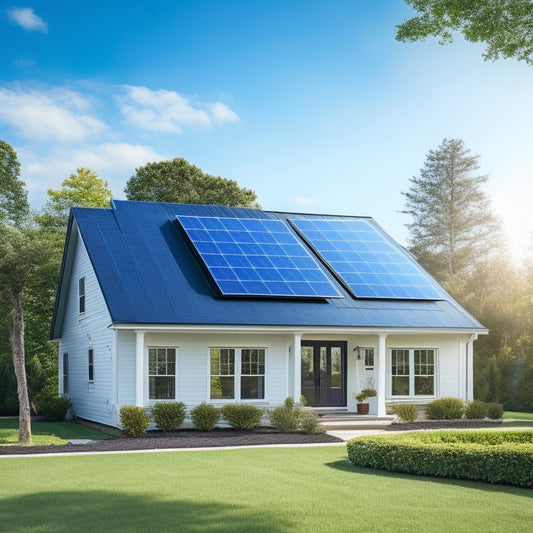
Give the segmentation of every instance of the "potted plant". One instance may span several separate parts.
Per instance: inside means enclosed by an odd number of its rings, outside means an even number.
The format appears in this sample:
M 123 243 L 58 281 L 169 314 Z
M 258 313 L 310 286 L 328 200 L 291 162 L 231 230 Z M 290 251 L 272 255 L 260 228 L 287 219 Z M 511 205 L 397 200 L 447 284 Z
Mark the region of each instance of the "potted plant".
M 355 394 L 354 392 L 353 396 L 357 401 L 357 414 L 361 415 L 370 413 L 369 412 L 369 403 L 366 401 L 368 396 L 367 395 L 363 390 L 361 393 Z
M 375 389 L 371 387 L 364 389 L 361 392 L 365 394 L 368 400 L 369 406 L 369 414 L 376 414 L 377 412 L 377 393 Z

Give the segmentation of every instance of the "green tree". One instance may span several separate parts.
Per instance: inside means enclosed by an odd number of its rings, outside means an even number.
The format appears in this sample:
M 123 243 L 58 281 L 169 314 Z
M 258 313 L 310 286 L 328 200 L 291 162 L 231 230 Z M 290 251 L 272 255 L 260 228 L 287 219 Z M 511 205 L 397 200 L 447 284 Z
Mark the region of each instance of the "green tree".
M 20 173 L 20 165 L 15 152 L 9 144 L 0 140 L 0 223 L 5 223 L 19 225 L 26 218 L 29 213 L 29 205 L 24 182 L 19 179 Z
M 425 39 L 429 36 L 437 37 L 442 46 L 453 41 L 453 32 L 461 32 L 467 41 L 485 43 L 487 47 L 483 56 L 485 60 L 495 60 L 499 58 L 515 58 L 528 64 L 533 65 L 533 3 L 529 0 L 404 0 L 407 4 L 413 7 L 421 16 L 414 17 L 397 26 L 396 39 L 403 42 L 413 42 Z
M 256 201 L 257 196 L 254 191 L 239 187 L 235 181 L 213 176 L 205 173 L 181 157 L 168 161 L 149 163 L 142 167 L 136 169 L 136 174 L 129 179 L 124 190 L 128 200 L 145 201 L 154 201 L 176 203 L 222 205 L 226 206 L 260 208 Z
M 439 281 L 453 292 L 459 291 L 464 276 L 473 271 L 475 264 L 490 257 L 492 251 L 501 245 L 499 225 L 498 220 L 492 212 L 488 196 L 482 191 L 481 186 L 487 181 L 487 177 L 476 173 L 479 167 L 477 160 L 479 156 L 471 156 L 461 139 L 445 139 L 436 150 L 430 150 L 419 177 L 412 177 L 409 191 L 402 193 L 406 200 L 406 209 L 402 212 L 412 217 L 412 222 L 407 225 L 409 232 L 409 248 L 422 265 Z
M 48 189 L 48 200 L 43 212 L 37 219 L 40 225 L 44 228 L 65 231 L 67 225 L 70 208 L 75 206 L 94 207 L 107 207 L 112 196 L 112 192 L 109 186 L 108 182 L 98 177 L 97 173 L 89 169 L 82 167 L 62 182 L 60 189 L 56 190 L 52 189 Z

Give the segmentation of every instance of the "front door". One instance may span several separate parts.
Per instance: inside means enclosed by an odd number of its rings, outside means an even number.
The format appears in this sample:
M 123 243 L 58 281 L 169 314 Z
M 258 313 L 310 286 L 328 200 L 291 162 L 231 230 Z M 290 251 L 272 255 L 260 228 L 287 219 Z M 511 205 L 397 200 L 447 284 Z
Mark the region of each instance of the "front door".
M 346 407 L 346 341 L 302 341 L 301 352 L 302 368 L 301 375 L 302 385 L 301 392 L 306 398 L 309 406 L 318 407 Z

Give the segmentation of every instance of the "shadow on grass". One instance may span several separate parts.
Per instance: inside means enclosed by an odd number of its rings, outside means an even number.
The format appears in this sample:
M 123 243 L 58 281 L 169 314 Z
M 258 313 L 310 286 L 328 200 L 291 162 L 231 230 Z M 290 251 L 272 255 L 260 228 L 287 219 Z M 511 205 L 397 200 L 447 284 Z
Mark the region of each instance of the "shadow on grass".
M 427 476 L 428 475 L 420 475 L 376 469 L 358 466 L 354 464 L 346 457 L 344 460 L 324 464 L 326 466 L 340 471 L 360 474 L 368 476 L 372 476 L 429 482 L 440 484 L 453 485 L 467 487 L 473 489 L 492 492 L 533 496 L 533 493 L 527 488 L 509 485 L 491 484 L 486 482 L 463 479 Z
M 282 519 L 274 512 L 254 508 L 253 514 L 246 505 L 220 503 L 216 502 L 191 502 L 180 498 L 178 493 L 173 500 L 163 500 L 149 496 L 133 495 L 108 491 L 80 491 L 78 492 L 49 492 L 29 494 L 3 500 L 0 507 L 0 523 L 4 532 L 19 533 L 31 531 L 62 533 L 70 533 L 74 531 L 94 532 L 177 531 L 195 532 L 200 531 L 265 533 L 272 531 L 290 532 L 296 525 L 288 520 Z

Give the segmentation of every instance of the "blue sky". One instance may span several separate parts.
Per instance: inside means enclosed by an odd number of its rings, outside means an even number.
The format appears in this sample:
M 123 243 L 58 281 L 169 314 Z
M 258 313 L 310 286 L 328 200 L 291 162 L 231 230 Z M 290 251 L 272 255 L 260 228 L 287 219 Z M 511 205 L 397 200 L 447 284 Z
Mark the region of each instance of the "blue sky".
M 408 216 L 401 214 L 410 177 L 417 175 L 429 150 L 437 148 L 445 137 L 461 137 L 474 154 L 480 154 L 480 172 L 490 176 L 486 188 L 496 212 L 503 220 L 513 255 L 520 258 L 533 230 L 531 207 L 533 199 L 533 68 L 513 60 L 486 62 L 481 58 L 482 46 L 466 43 L 459 37 L 454 44 L 442 48 L 433 40 L 408 45 L 394 41 L 395 25 L 414 14 L 401 0 L 364 1 L 314 0 L 128 2 L 95 0 L 90 2 L 38 1 L 0 6 L 0 138 L 16 148 L 33 207 L 40 208 L 46 200 L 46 188 L 55 188 L 79 166 L 89 167 L 109 182 L 115 197 L 124 198 L 123 187 L 136 168 L 150 161 L 183 157 L 210 174 L 236 180 L 240 185 L 255 190 L 264 209 L 373 216 L 401 244 L 406 244 Z

